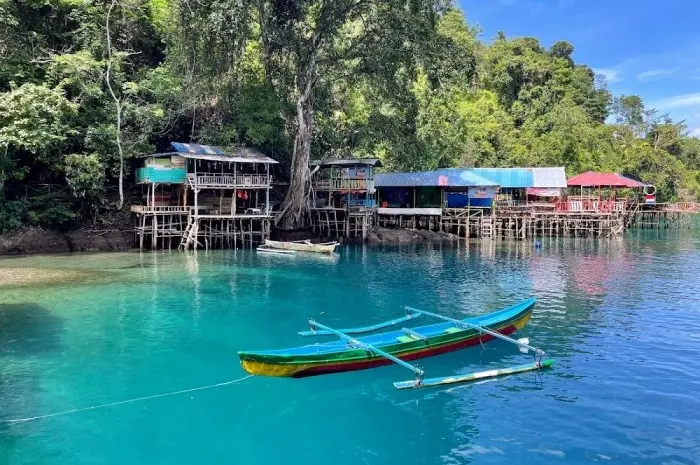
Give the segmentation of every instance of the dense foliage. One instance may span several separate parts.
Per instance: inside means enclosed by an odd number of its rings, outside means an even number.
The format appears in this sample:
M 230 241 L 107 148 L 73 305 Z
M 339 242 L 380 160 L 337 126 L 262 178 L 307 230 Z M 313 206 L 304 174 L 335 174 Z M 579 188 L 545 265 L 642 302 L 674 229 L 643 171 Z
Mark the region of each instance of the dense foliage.
M 119 205 L 118 189 L 122 158 L 128 202 L 132 158 L 166 148 L 170 140 L 256 147 L 282 162 L 282 176 L 290 178 L 291 186 L 280 223 L 289 228 L 304 222 L 309 176 L 308 159 L 336 155 L 381 157 L 388 169 L 411 170 L 456 166 L 564 165 L 570 175 L 589 169 L 619 172 L 657 185 L 662 199 L 696 199 L 700 194 L 700 139 L 689 137 L 685 126 L 646 107 L 638 96 L 613 97 L 589 67 L 573 62 L 573 46 L 562 40 L 545 49 L 535 38 L 506 38 L 502 33 L 489 43 L 480 39 L 478 29 L 467 24 L 460 11 L 444 0 L 199 0 L 127 0 L 104 2 L 89 0 L 0 0 L 0 165 L 0 231 L 26 224 L 64 225 Z

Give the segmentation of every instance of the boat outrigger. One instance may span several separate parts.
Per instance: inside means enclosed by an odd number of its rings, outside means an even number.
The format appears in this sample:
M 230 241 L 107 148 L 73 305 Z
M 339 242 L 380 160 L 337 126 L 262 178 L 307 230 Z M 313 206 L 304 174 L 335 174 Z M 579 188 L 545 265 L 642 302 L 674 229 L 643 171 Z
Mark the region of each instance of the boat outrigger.
M 264 245 L 266 249 L 273 249 L 306 252 L 310 252 L 330 254 L 334 252 L 339 243 L 337 242 L 313 243 L 309 240 L 295 241 L 278 241 L 266 240 Z
M 460 320 L 406 306 L 407 316 L 366 327 L 337 330 L 313 320 L 309 320 L 310 330 L 298 333 L 303 336 L 332 335 L 338 336 L 340 340 L 287 349 L 264 351 L 242 351 L 238 353 L 243 368 L 250 374 L 264 376 L 289 377 L 302 377 L 372 368 L 396 363 L 414 372 L 414 380 L 393 383 L 397 389 L 417 388 L 467 382 L 493 377 L 534 370 L 551 366 L 554 361 L 550 359 L 542 360 L 546 352 L 530 345 L 527 339 L 514 339 L 508 336 L 526 325 L 531 316 L 536 300 L 532 298 L 499 311 L 476 317 Z M 497 338 L 517 345 L 522 352 L 532 352 L 535 361 L 525 365 L 464 375 L 425 379 L 423 370 L 409 361 L 449 352 L 490 341 Z M 420 316 L 426 316 L 444 320 L 441 323 L 355 338 L 351 334 L 361 334 L 414 319 Z

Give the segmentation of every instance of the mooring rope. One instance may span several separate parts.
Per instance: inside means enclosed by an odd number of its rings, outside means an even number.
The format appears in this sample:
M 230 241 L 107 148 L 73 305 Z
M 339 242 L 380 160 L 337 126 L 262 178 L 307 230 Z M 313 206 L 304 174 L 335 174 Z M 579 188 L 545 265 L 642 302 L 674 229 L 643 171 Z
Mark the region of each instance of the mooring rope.
M 226 386 L 240 382 L 252 377 L 252 374 L 241 378 L 214 384 L 187 389 L 140 397 L 120 401 L 80 408 L 32 417 L 7 420 L 0 420 L 0 424 L 19 423 L 42 419 L 59 416 L 85 411 L 98 409 L 113 406 L 147 400 L 157 398 L 182 394 L 197 391 Z

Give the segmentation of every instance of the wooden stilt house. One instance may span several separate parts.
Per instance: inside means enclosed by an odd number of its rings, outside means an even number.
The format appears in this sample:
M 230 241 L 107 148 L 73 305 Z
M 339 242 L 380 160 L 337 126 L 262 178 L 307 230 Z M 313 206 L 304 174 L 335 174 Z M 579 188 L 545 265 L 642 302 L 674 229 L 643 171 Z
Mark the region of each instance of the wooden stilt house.
M 490 235 L 491 202 L 496 192 L 497 184 L 473 173 L 468 169 L 445 169 L 434 171 L 403 173 L 386 173 L 377 175 L 376 182 L 379 197 L 378 220 L 381 226 L 392 226 L 437 230 L 465 235 L 472 233 L 477 236 Z
M 136 170 L 136 181 L 142 188 L 142 204 L 132 206 L 132 210 L 138 217 L 137 233 L 141 249 L 148 244 L 152 249 L 177 247 L 184 248 L 234 247 L 245 244 L 251 246 L 269 237 L 272 215 L 270 203 L 270 191 L 272 184 L 271 165 L 278 163 L 256 150 L 248 148 L 237 148 L 228 154 L 217 147 L 197 144 L 172 143 L 173 151 L 140 158 Z
M 313 175 L 312 184 L 313 189 L 312 222 L 314 228 L 320 235 L 340 237 L 366 237 L 367 231 L 372 224 L 376 208 L 375 169 L 381 165 L 381 161 L 377 158 L 366 158 L 362 159 L 336 159 L 312 162 Z

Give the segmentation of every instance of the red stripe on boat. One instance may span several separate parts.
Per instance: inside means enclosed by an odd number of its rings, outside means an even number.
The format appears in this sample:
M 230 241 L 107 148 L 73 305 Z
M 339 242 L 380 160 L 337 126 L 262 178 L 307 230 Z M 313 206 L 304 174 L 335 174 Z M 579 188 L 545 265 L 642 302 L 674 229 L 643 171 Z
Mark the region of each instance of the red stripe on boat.
M 360 370 L 394 364 L 391 360 L 381 357 L 371 360 L 365 360 L 354 362 L 339 362 L 335 363 L 331 362 L 323 365 L 318 365 L 296 373 L 291 377 L 298 378 L 326 374 Z M 393 354 L 402 360 L 409 361 L 419 359 L 450 352 L 475 345 L 492 340 L 494 337 L 487 334 L 477 336 L 437 347 L 420 350 L 404 355 Z M 504 328 L 498 330 L 501 334 L 508 335 L 514 333 L 517 329 L 513 324 Z

